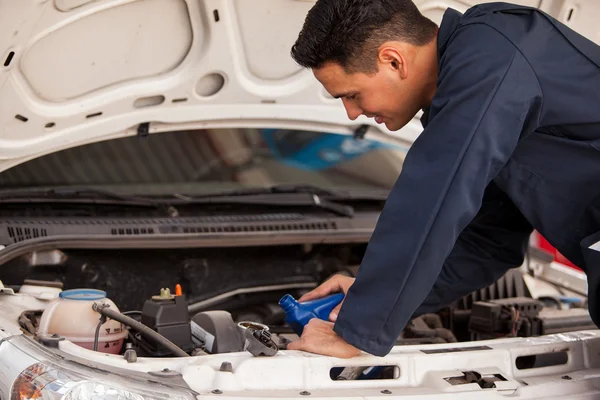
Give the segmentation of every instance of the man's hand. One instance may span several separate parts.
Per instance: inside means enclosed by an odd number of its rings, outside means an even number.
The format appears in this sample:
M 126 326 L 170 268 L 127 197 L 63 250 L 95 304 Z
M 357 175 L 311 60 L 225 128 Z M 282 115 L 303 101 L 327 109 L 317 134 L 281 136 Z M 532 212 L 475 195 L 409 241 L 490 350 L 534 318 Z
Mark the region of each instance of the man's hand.
M 333 331 L 333 323 L 314 318 L 309 321 L 309 322 L 304 328 L 301 338 L 297 341 L 288 344 L 287 350 L 300 350 L 312 353 L 341 358 L 351 358 L 360 355 L 360 350 L 349 344 L 342 338 Z
M 316 288 L 302 296 L 298 301 L 300 302 L 304 302 L 324 297 L 330 294 L 341 292 L 346 295 L 350 287 L 354 282 L 356 278 L 353 278 L 341 275 L 335 275 Z M 343 301 L 342 301 L 333 309 L 329 316 L 329 321 L 335 322 L 340 311 Z

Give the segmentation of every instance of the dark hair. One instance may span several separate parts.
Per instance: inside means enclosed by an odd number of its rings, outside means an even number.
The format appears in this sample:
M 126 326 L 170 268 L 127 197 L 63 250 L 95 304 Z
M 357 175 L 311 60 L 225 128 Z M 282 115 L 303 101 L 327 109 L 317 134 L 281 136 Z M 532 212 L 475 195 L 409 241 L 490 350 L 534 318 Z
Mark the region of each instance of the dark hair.
M 435 37 L 437 25 L 422 15 L 416 5 L 411 0 L 318 0 L 308 13 L 299 36 L 291 50 L 291 56 L 300 65 L 306 68 L 319 68 L 328 62 L 338 62 L 348 73 L 357 72 L 372 73 L 377 72 L 377 53 L 381 45 L 387 41 L 401 41 L 420 46 L 428 43 Z

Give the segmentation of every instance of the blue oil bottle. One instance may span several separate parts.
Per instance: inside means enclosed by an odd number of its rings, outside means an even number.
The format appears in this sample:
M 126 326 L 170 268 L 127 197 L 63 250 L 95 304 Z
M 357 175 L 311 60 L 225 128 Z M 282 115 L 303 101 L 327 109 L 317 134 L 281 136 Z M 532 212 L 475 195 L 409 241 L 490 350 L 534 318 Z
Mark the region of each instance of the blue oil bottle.
M 304 327 L 312 318 L 318 318 L 327 321 L 329 320 L 329 315 L 334 308 L 344 299 L 344 293 L 339 293 L 314 300 L 300 303 L 291 296 L 287 294 L 280 299 L 279 304 L 286 314 L 285 322 L 293 329 L 296 334 L 301 335 Z
M 345 298 L 343 292 L 318 299 L 301 303 L 294 299 L 291 295 L 287 294 L 280 299 L 279 304 L 286 314 L 285 322 L 292 328 L 297 335 L 301 336 L 304 326 L 313 318 L 318 318 L 327 321 L 332 310 Z M 364 371 L 356 378 L 357 380 L 372 379 L 380 374 L 383 368 L 379 366 L 375 366 Z M 331 372 L 334 379 L 344 370 L 343 366 L 338 368 L 333 368 Z

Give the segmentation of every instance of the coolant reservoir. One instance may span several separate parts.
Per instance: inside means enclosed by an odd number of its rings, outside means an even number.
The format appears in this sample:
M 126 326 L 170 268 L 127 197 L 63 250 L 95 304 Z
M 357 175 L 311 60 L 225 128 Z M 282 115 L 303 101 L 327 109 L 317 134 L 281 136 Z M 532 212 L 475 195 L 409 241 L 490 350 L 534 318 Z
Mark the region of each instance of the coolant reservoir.
M 82 347 L 93 350 L 95 332 L 100 319 L 100 314 L 92 309 L 93 303 L 108 304 L 112 310 L 119 311 L 115 303 L 106 297 L 106 292 L 92 289 L 74 289 L 61 292 L 58 298 L 52 301 L 42 314 L 39 327 L 39 334 L 57 334 Z M 98 351 L 105 353 L 118 354 L 128 331 L 117 321 L 109 319 L 101 327 L 99 332 Z

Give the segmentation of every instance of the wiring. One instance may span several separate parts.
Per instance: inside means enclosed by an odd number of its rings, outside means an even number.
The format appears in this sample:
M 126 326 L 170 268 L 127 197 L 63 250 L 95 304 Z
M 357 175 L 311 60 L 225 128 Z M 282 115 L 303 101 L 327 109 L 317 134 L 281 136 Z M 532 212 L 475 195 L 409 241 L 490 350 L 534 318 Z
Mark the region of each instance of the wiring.
M 513 307 L 512 306 L 513 318 L 511 333 L 512 337 L 516 337 L 518 330 L 517 323 L 518 325 L 520 312 Z
M 513 306 L 504 306 L 502 310 L 505 314 L 506 312 L 509 316 L 508 323 L 510 330 L 507 334 L 498 334 L 497 337 L 516 337 L 525 319 L 520 317 L 520 311 Z

